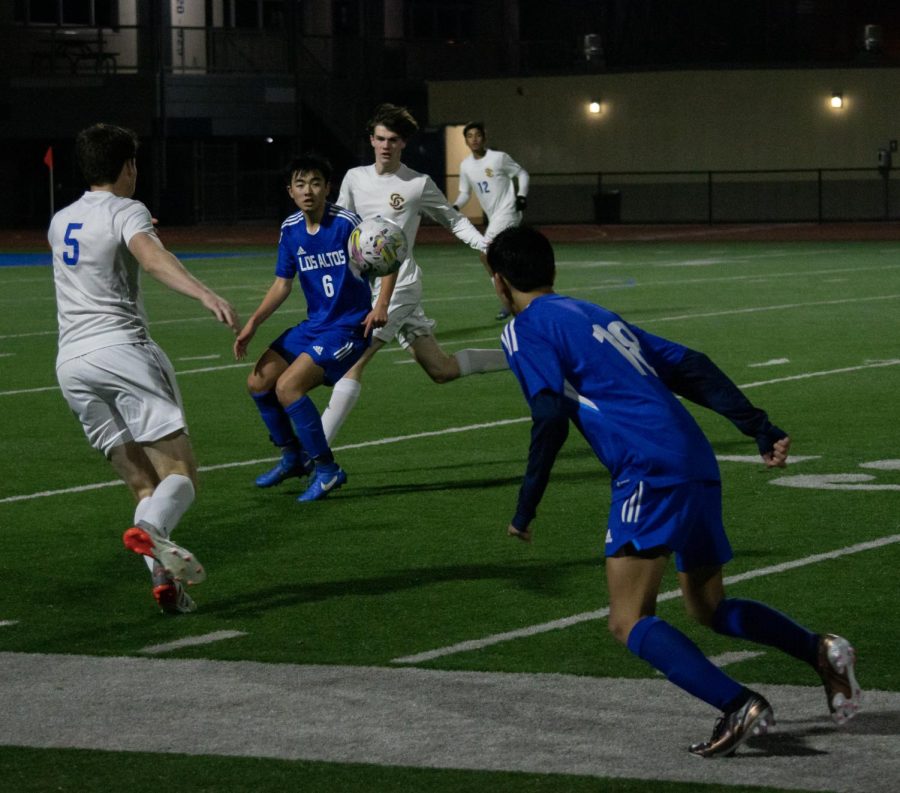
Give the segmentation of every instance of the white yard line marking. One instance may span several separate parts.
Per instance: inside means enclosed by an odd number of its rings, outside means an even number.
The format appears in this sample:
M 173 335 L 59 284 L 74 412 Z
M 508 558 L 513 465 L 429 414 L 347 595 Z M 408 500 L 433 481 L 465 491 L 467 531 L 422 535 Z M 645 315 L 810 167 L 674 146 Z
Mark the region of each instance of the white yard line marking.
M 199 646 L 247 635 L 246 632 L 231 630 L 222 630 L 206 634 L 191 637 L 187 637 L 169 642 L 147 646 L 137 651 L 143 654 L 156 655 L 187 647 Z
M 432 431 L 428 431 L 401 436 L 390 437 L 333 447 L 334 452 L 396 443 L 406 441 L 508 425 L 531 421 L 530 416 L 521 418 L 509 419 Z M 0 498 L 0 504 L 37 499 L 123 485 L 121 479 L 66 488 Z M 275 461 L 278 457 L 263 458 L 225 463 L 199 467 L 201 472 L 263 464 Z
M 745 661 L 764 655 L 764 651 L 733 651 L 726 652 L 716 656 L 711 656 L 709 659 L 713 664 L 719 667 L 723 667 L 728 665 Z
M 209 360 L 215 360 L 221 358 L 221 354 L 207 354 L 209 355 L 189 356 L 185 356 L 177 358 L 176 360 L 181 361 Z
M 744 282 L 758 278 L 762 275 L 769 279 L 776 278 L 805 277 L 816 278 L 829 274 L 850 272 L 856 274 L 861 272 L 897 269 L 900 265 L 893 264 L 864 267 L 831 268 L 823 270 L 803 271 L 795 271 L 780 273 L 733 275 L 691 279 L 674 279 L 651 281 L 637 281 L 627 276 L 615 280 L 611 283 L 596 283 L 589 286 L 567 289 L 567 293 L 576 293 L 610 289 L 616 286 L 639 287 L 653 287 L 675 285 L 711 283 Z M 424 298 L 422 302 L 430 304 L 473 300 L 478 299 L 496 299 L 490 290 L 470 295 L 458 295 L 440 298 Z M 204 314 L 195 316 L 151 321 L 150 327 L 188 322 L 209 322 L 209 315 Z M 0 340 L 59 334 L 57 328 L 47 330 L 8 334 L 0 334 Z M 900 296 L 895 295 L 866 298 L 849 298 L 839 302 L 843 303 L 869 300 L 892 299 Z M 279 316 L 297 313 L 305 313 L 306 308 L 280 308 Z M 806 304 L 790 304 L 790 307 L 802 307 L 806 305 L 825 305 L 830 304 L 826 301 Z M 776 306 L 769 308 L 748 309 L 747 311 L 780 310 L 784 306 Z M 721 315 L 743 312 L 737 310 L 725 312 Z M 691 318 L 690 314 L 683 318 Z
M 760 381 L 739 386 L 743 388 L 753 388 L 758 386 L 790 381 L 850 372 L 873 368 L 879 368 L 892 366 L 900 364 L 900 359 L 890 359 L 866 363 L 858 366 L 804 373 L 765 381 Z M 175 371 L 177 376 L 221 371 L 251 366 L 246 362 L 225 365 Z M 0 391 L 0 396 L 9 396 L 59 390 L 59 386 L 46 386 L 34 388 Z M 475 339 L 454 342 L 453 345 L 471 343 L 479 341 L 490 341 L 495 339 L 495 336 L 482 339 Z M 401 348 L 389 350 L 389 352 L 404 352 Z M 413 362 L 410 358 L 408 362 Z
M 501 426 L 529 421 L 531 417 L 522 417 L 432 431 L 380 439 L 336 447 L 337 451 L 389 444 L 409 440 Z M 834 370 L 804 374 L 740 385 L 742 389 L 752 388 L 789 381 L 807 378 L 900 364 L 899 360 L 877 362 L 856 367 L 847 367 Z M 108 487 L 122 485 L 121 481 L 116 480 L 35 493 L 0 498 L 0 504 L 86 491 Z M 233 462 L 201 467 L 201 471 L 214 470 L 252 465 L 273 461 L 278 458 L 271 457 L 259 459 Z M 188 374 L 216 370 L 220 368 L 232 368 L 245 364 L 237 364 L 226 367 L 210 367 L 179 372 L 178 374 Z M 0 392 L 1 396 L 20 392 Z M 798 462 L 805 458 L 797 457 L 793 459 Z M 724 456 L 719 459 L 728 460 Z
M 18 624 L 19 620 L 0 620 L 0 627 L 6 627 Z
M 721 311 L 685 314 L 646 319 L 636 324 L 643 325 L 658 322 L 665 322 L 700 319 L 721 316 L 727 316 L 792 309 L 816 306 L 839 305 L 851 303 L 900 299 L 900 294 L 893 294 L 860 298 L 851 298 L 776 305 L 744 308 Z
M 583 622 L 604 619 L 609 615 L 609 608 L 605 607 L 600 609 L 496 634 L 478 639 L 469 640 L 443 647 L 393 659 L 390 663 L 415 664 L 433 660 L 437 658 L 480 649 L 511 640 L 530 637 L 551 631 L 567 628 Z M 724 578 L 724 584 L 729 585 L 790 570 L 900 542 L 900 533 L 851 546 L 749 571 Z M 672 600 L 681 596 L 680 590 L 670 590 L 659 595 L 657 602 Z
M 750 464 L 762 464 L 762 458 L 758 455 L 721 455 L 717 454 L 716 459 L 721 462 L 749 463 Z M 811 460 L 821 459 L 821 455 L 791 455 L 789 459 L 790 464 L 794 464 Z
M 790 362 L 790 359 L 786 358 L 775 358 L 767 361 L 756 363 L 747 364 L 749 368 L 754 368 L 763 367 L 786 364 Z

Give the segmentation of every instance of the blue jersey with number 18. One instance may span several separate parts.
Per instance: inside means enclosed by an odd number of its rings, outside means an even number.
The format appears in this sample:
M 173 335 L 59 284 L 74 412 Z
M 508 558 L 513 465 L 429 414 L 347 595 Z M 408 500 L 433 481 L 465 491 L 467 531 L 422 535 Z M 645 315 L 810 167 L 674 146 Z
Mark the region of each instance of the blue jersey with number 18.
M 685 347 L 631 326 L 613 312 L 596 305 L 554 293 L 538 297 L 503 330 L 502 341 L 511 368 L 518 379 L 529 404 L 538 393 L 545 390 L 565 396 L 572 409 L 570 415 L 602 463 L 610 470 L 614 483 L 636 478 L 661 488 L 685 481 L 719 481 L 719 473 L 713 450 L 697 423 L 660 378 L 683 358 Z
M 368 281 L 355 275 L 349 266 L 347 243 L 351 231 L 361 220 L 359 215 L 327 202 L 321 223 L 315 233 L 308 232 L 303 212 L 292 214 L 282 223 L 276 270 L 276 276 L 289 279 L 297 275 L 307 303 L 307 320 L 311 331 L 322 328 L 351 327 L 361 325 L 371 308 L 371 289 Z

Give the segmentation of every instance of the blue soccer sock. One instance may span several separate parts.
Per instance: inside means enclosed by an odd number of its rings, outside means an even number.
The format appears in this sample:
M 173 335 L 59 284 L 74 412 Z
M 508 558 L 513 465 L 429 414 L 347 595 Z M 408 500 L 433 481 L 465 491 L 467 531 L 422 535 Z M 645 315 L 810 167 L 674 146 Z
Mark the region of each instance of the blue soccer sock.
M 757 601 L 731 598 L 721 600 L 713 617 L 712 628 L 720 634 L 748 640 L 777 648 L 811 665 L 816 665 L 818 654 L 818 635 L 798 624 L 781 612 Z
M 730 711 L 746 698 L 748 691 L 713 664 L 689 638 L 666 622 L 654 616 L 641 618 L 634 626 L 627 639 L 627 646 L 630 651 L 660 671 L 673 683 L 692 695 L 725 712 Z
M 250 393 L 269 432 L 269 436 L 275 445 L 281 447 L 286 447 L 298 442 L 290 419 L 278 400 L 274 389 L 261 393 Z
M 297 436 L 304 450 L 318 463 L 328 464 L 333 462 L 333 456 L 327 442 L 319 413 L 314 403 L 308 396 L 304 396 L 284 408 L 292 423 Z

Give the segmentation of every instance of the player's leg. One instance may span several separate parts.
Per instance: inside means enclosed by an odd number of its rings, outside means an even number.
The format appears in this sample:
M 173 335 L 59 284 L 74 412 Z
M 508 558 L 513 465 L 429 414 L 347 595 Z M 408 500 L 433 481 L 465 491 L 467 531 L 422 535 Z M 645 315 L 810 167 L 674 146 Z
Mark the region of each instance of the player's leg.
M 493 241 L 500 232 L 509 227 L 521 225 L 522 215 L 519 211 L 515 213 L 507 213 L 501 216 L 495 217 L 490 219 L 484 233 L 485 242 L 489 245 Z M 500 321 L 504 321 L 510 317 L 510 311 L 501 303 L 498 311 L 495 316 L 495 320 Z M 483 265 L 490 278 L 494 276 L 487 262 L 487 255 L 483 251 L 480 256 Z
M 649 483 L 624 476 L 623 486 L 614 483 L 606 543 L 607 573 L 610 590 L 610 628 L 631 652 L 649 663 L 677 686 L 723 712 L 712 741 L 690 747 L 691 751 L 702 756 L 728 755 L 756 731 L 764 731 L 773 720 L 771 710 L 764 698 L 738 683 L 709 661 L 695 643 L 669 623 L 655 616 L 655 601 L 664 568 L 673 548 L 681 555 L 694 537 L 695 527 L 704 517 L 704 493 L 701 483 L 687 483 L 666 487 L 655 487 Z M 730 558 L 731 550 L 726 538 L 724 545 L 716 547 L 709 557 L 716 562 Z
M 109 457 L 112 465 L 129 487 L 138 502 L 134 512 L 133 525 L 123 534 L 123 542 L 129 549 L 143 556 L 151 575 L 154 597 L 163 612 L 177 614 L 195 611 L 195 603 L 185 590 L 182 582 L 197 583 L 205 579 L 205 570 L 190 551 L 171 541 L 169 536 L 195 498 L 196 466 L 188 436 L 181 430 L 171 436 L 143 445 L 131 441 L 112 448 Z
M 508 363 L 503 349 L 465 349 L 449 355 L 443 350 L 429 330 L 425 333 L 413 327 L 405 326 L 402 333 L 407 346 L 416 361 L 436 384 L 443 384 L 464 376 L 508 369 Z
M 810 665 L 819 675 L 825 687 L 828 706 L 834 720 L 841 724 L 854 717 L 859 709 L 861 691 L 854 674 L 855 650 L 846 639 L 831 634 L 819 635 L 799 624 L 782 612 L 766 604 L 754 600 L 725 597 L 721 567 L 698 567 L 685 572 L 679 572 L 679 579 L 687 611 L 694 619 L 721 634 L 774 647 Z
M 325 370 L 307 352 L 303 352 L 283 373 L 276 384 L 276 393 L 292 423 L 303 448 L 313 461 L 315 468 L 309 487 L 297 500 L 303 502 L 321 499 L 344 484 L 347 478 L 345 473 L 336 463 L 325 434 L 318 408 L 307 393 L 325 382 Z
M 338 432 L 358 401 L 361 391 L 361 381 L 363 372 L 366 366 L 378 351 L 385 345 L 386 341 L 373 334 L 370 345 L 355 364 L 350 368 L 344 376 L 335 383 L 329 402 L 322 414 L 321 418 L 326 438 L 329 444 L 333 442 Z
M 651 549 L 643 553 L 627 546 L 605 561 L 610 595 L 610 631 L 633 653 L 650 664 L 683 690 L 706 702 L 723 713 L 709 742 L 691 745 L 690 751 L 701 756 L 731 755 L 750 735 L 763 733 L 773 721 L 771 708 L 764 698 L 734 680 L 713 664 L 693 641 L 680 631 L 654 614 L 656 597 L 668 556 L 664 549 Z
M 292 477 L 302 477 L 310 472 L 311 466 L 296 436 L 291 422 L 277 396 L 274 386 L 293 358 L 289 350 L 293 328 L 284 332 L 262 355 L 256 363 L 248 376 L 247 385 L 250 394 L 274 445 L 281 450 L 281 460 L 272 468 L 256 477 L 255 483 L 258 487 L 265 488 L 275 486 Z

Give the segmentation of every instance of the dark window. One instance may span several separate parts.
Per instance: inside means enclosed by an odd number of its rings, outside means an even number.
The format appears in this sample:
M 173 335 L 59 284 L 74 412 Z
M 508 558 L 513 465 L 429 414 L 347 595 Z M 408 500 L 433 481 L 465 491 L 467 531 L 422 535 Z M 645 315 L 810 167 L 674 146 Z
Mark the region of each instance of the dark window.
M 16 23 L 26 24 L 51 25 L 77 27 L 97 27 L 114 28 L 118 26 L 118 13 L 117 0 L 16 0 L 14 7 L 14 19 Z

